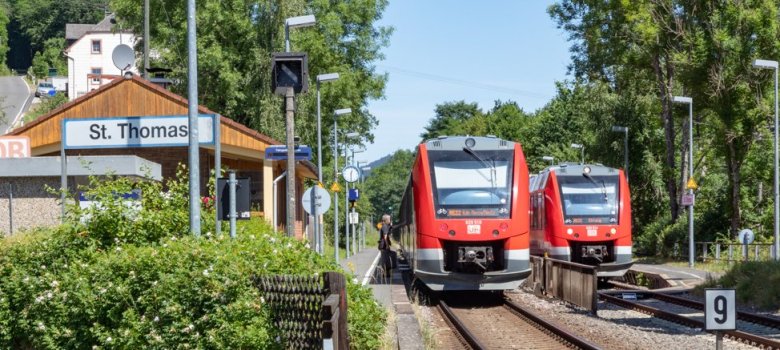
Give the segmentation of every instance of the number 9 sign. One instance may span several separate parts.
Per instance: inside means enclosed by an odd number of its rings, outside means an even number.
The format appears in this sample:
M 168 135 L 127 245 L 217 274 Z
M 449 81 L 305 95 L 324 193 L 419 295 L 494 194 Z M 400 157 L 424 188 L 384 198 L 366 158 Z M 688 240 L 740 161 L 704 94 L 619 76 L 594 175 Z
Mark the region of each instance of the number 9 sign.
M 735 289 L 711 288 L 713 289 L 705 289 L 705 330 L 709 331 L 716 330 L 736 330 L 736 324 L 735 295 Z

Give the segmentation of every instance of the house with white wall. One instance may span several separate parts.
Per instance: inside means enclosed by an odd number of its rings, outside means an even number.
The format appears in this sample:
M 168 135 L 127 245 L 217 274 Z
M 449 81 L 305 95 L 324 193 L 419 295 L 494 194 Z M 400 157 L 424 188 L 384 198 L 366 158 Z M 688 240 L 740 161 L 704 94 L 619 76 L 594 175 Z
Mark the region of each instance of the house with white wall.
M 127 70 L 139 74 L 135 64 L 130 65 L 127 69 L 121 70 L 115 66 L 112 57 L 113 49 L 122 44 L 134 47 L 137 38 L 132 32 L 120 30 L 113 22 L 113 15 L 109 15 L 97 24 L 66 24 L 66 48 L 64 53 L 68 61 L 68 99 L 73 100 L 108 83 L 114 79 L 121 77 Z

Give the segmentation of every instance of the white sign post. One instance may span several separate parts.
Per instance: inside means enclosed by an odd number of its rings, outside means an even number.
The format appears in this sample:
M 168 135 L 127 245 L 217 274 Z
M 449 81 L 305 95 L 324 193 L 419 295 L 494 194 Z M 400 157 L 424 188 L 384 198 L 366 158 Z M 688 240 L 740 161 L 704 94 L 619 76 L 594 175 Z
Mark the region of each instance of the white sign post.
M 705 331 L 716 331 L 716 350 L 722 349 L 722 341 L 723 335 L 721 331 L 728 330 L 736 330 L 735 289 L 715 288 L 705 289 Z

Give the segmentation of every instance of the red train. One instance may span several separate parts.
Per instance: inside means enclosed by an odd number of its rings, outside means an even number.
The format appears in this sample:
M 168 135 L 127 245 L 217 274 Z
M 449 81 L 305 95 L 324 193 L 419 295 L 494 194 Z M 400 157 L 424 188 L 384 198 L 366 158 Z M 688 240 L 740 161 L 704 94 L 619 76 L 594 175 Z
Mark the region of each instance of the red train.
M 529 273 L 528 171 L 521 144 L 492 137 L 459 137 L 436 138 L 419 145 L 409 181 L 403 197 L 393 235 L 402 248 L 401 252 L 412 268 L 416 278 L 435 291 L 462 290 L 504 290 L 516 288 Z
M 562 164 L 550 167 L 530 179 L 530 189 L 531 255 L 546 255 L 552 258 L 599 266 L 598 277 L 622 276 L 632 264 L 632 239 L 630 194 L 624 171 L 599 165 Z

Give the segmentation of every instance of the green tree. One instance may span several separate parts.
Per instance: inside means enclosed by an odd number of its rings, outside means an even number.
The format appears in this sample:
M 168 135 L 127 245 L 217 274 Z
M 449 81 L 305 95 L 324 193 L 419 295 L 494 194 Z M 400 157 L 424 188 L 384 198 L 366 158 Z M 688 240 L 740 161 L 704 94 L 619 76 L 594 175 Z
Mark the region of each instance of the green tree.
M 8 68 L 6 62 L 6 56 L 10 48 L 9 45 L 9 37 L 7 27 L 10 21 L 8 14 L 10 9 L 8 4 L 4 1 L 0 1 L 0 75 L 8 74 Z
M 396 216 L 403 193 L 408 183 L 411 169 L 416 155 L 412 151 L 406 150 L 397 150 L 386 163 L 376 167 L 371 170 L 371 174 L 366 180 L 364 185 L 371 194 L 372 205 L 374 210 L 373 214 L 374 218 L 379 218 L 384 214 L 390 214 Z
M 199 102 L 255 129 L 279 140 L 284 140 L 283 100 L 271 92 L 271 56 L 273 52 L 284 51 L 284 19 L 309 13 L 316 15 L 317 23 L 314 27 L 290 30 L 291 51 L 307 52 L 311 92 L 296 96 L 296 134 L 307 144 L 316 144 L 316 125 L 315 78 L 318 74 L 338 72 L 341 79 L 323 85 L 321 91 L 324 143 L 323 159 L 332 160 L 332 150 L 327 135 L 333 122 L 333 109 L 350 107 L 354 113 L 338 118 L 342 130 L 359 133 L 367 141 L 373 141 L 372 128 L 377 125 L 376 119 L 366 108 L 368 100 L 383 98 L 386 76 L 375 73 L 374 62 L 382 58 L 381 48 L 387 45 L 391 28 L 376 25 L 387 5 L 387 0 L 373 0 L 342 2 L 318 0 L 206 0 L 197 2 L 198 72 Z M 175 83 L 174 91 L 185 95 L 187 84 L 186 8 L 180 0 L 165 0 L 152 3 L 151 12 L 161 15 L 151 17 L 151 48 L 161 55 L 152 65 L 171 68 Z M 125 27 L 139 34 L 142 28 L 141 2 L 132 0 L 113 0 L 112 5 Z
M 40 79 L 48 76 L 49 69 L 52 68 L 57 70 L 57 75 L 63 76 L 67 76 L 67 64 L 62 53 L 65 47 L 65 38 L 51 38 L 45 41 L 43 50 L 36 53 L 33 59 L 32 66 L 33 74 Z
M 436 105 L 435 110 L 435 115 L 429 122 L 421 136 L 423 140 L 431 139 L 444 135 L 461 135 L 470 134 L 474 135 L 481 134 L 480 130 L 466 130 L 466 122 L 472 119 L 482 117 L 483 113 L 479 108 L 476 103 L 467 103 L 463 101 L 449 102 Z

